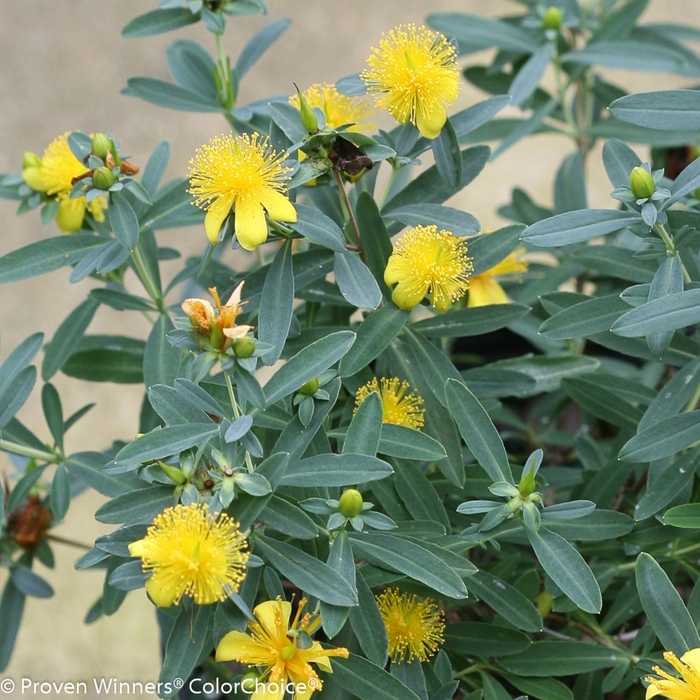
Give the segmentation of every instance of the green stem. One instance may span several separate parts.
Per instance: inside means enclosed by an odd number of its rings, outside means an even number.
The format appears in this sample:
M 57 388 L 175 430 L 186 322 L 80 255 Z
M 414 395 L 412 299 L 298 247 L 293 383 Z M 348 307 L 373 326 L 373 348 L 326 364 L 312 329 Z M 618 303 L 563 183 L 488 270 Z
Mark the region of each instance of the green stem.
M 230 375 L 228 372 L 224 371 L 224 375 L 228 391 L 234 417 L 234 419 L 238 419 L 241 415 L 236 399 Z M 249 473 L 254 473 L 254 468 L 250 454 L 246 449 L 245 456 L 246 467 L 247 467 Z
M 558 98 L 564 114 L 567 123 L 571 130 L 572 136 L 578 143 L 580 138 L 579 126 L 568 101 L 566 94 L 571 84 L 570 80 L 565 83 L 562 75 L 561 60 L 559 54 L 555 53 L 552 61 L 554 68 Z
M 3 450 L 31 458 L 51 463 L 58 463 L 59 459 L 57 455 L 54 454 L 2 439 L 0 439 L 0 450 Z
M 382 208 L 393 185 L 395 179 L 399 172 L 401 168 L 400 166 L 396 166 L 392 164 L 392 171 L 387 181 L 383 191 L 377 203 L 377 208 L 381 211 Z
M 217 33 L 215 37 L 217 52 L 217 69 L 219 77 L 220 87 L 219 101 L 229 114 L 234 105 L 233 86 L 232 86 L 230 70 L 230 61 L 224 50 L 223 41 L 223 35 Z
M 664 243 L 668 251 L 674 255 L 678 254 L 673 241 L 669 233 L 666 229 L 664 225 L 657 222 L 654 226 L 655 230 L 658 232 Z M 691 282 L 690 276 L 679 257 L 684 280 L 686 282 Z
M 354 230 L 361 258 L 366 262 L 362 244 L 361 235 L 357 221 L 353 210 L 350 204 L 340 172 L 334 169 L 333 172 L 338 188 L 342 205 Z
M 132 260 L 144 287 L 149 295 L 156 305 L 159 313 L 164 314 L 166 311 L 161 294 L 151 278 L 137 245 L 132 252 Z

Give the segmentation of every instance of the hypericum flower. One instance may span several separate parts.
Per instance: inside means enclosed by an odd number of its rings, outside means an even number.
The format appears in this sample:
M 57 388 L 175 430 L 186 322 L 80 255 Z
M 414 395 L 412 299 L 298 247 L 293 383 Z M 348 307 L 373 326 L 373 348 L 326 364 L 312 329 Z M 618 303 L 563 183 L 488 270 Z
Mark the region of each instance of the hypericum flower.
M 303 612 L 307 600 L 301 599 L 294 619 L 290 625 L 291 603 L 278 599 L 258 604 L 253 611 L 257 621 L 248 623 L 250 634 L 233 630 L 223 637 L 216 650 L 216 661 L 234 660 L 250 666 L 262 666 L 263 670 L 251 700 L 282 700 L 285 695 L 285 687 L 290 680 L 295 686 L 294 700 L 307 700 L 315 690 L 322 690 L 322 682 L 311 665 L 313 663 L 326 672 L 333 673 L 329 657 L 348 657 L 348 650 L 344 648 L 323 649 L 318 641 L 314 641 L 308 646 L 309 636 L 315 632 L 321 624 L 318 616 Z M 306 643 L 300 643 L 300 634 Z
M 644 679 L 649 685 L 646 692 L 646 700 L 661 694 L 670 700 L 697 700 L 700 696 L 700 648 L 695 648 L 683 654 L 680 661 L 672 651 L 664 652 L 664 659 L 675 668 L 680 675 L 681 679 L 673 677 L 657 666 L 652 669 L 661 677 L 648 676 Z
M 74 183 L 74 179 L 85 175 L 90 170 L 72 153 L 67 140 L 71 132 L 67 132 L 53 140 L 46 149 L 41 160 L 37 157 L 35 163 L 23 169 L 22 176 L 25 183 L 35 190 L 56 198 L 59 205 L 55 220 L 59 228 L 67 233 L 80 229 L 87 209 L 98 223 L 105 220 L 103 210 L 104 200 L 100 197 L 88 203 L 84 197 L 70 199 L 69 195 Z
M 240 530 L 238 523 L 225 514 L 214 517 L 209 513 L 206 504 L 175 505 L 167 508 L 154 519 L 144 538 L 128 545 L 131 557 L 141 557 L 144 571 L 153 571 L 152 576 L 145 582 L 146 589 L 154 603 L 160 607 L 168 607 L 179 602 L 183 595 L 190 595 L 198 605 L 209 604 L 226 600 L 232 592 L 237 592 L 244 577 L 249 556 L 246 540 Z
M 388 111 L 401 123 L 413 122 L 425 138 L 433 139 L 438 136 L 447 119 L 446 108 L 456 100 L 459 90 L 459 67 L 456 61 L 456 48 L 440 33 L 431 31 L 424 26 L 418 27 L 410 24 L 397 27 L 381 38 L 379 48 L 373 48 L 368 61 L 370 67 L 359 74 L 370 92 L 374 95 L 377 106 Z
M 468 279 L 473 268 L 471 259 L 467 256 L 467 243 L 462 239 L 445 230 L 438 231 L 435 225 L 417 227 L 410 229 L 399 238 L 389 259 L 383 278 L 388 286 L 398 283 L 392 294 L 392 299 L 399 308 L 411 311 L 429 292 L 431 304 L 440 312 L 446 311 L 452 302 L 462 297 L 469 287 Z
M 241 282 L 234 290 L 226 304 L 222 306 L 216 287 L 208 288 L 215 301 L 218 310 L 215 311 L 210 302 L 204 299 L 193 298 L 187 299 L 182 303 L 181 307 L 190 320 L 197 336 L 206 338 L 213 349 L 223 353 L 236 339 L 245 337 L 253 327 L 249 325 L 236 325 L 235 321 L 242 312 L 241 303 L 241 295 L 244 282 Z
M 424 401 L 416 392 L 406 393 L 410 385 L 405 381 L 400 381 L 398 377 L 390 378 L 382 377 L 379 383 L 376 377 L 357 390 L 355 400 L 355 411 L 371 392 L 377 392 L 381 399 L 383 415 L 382 419 L 384 423 L 390 423 L 400 425 L 418 430 L 424 425 L 424 411 L 421 407 Z
M 521 257 L 526 250 L 522 247 L 515 250 L 495 266 L 481 273 L 472 276 L 469 281 L 468 307 L 474 307 L 487 305 L 508 303 L 509 300 L 504 290 L 497 280 L 497 278 L 508 275 L 514 275 L 528 271 L 528 262 Z
M 368 131 L 374 126 L 365 121 L 373 115 L 373 111 L 366 98 L 348 96 L 340 93 L 334 85 L 329 83 L 314 83 L 306 90 L 302 94 L 310 107 L 320 108 L 325 115 L 327 127 L 333 129 L 349 123 L 353 124 L 347 131 Z M 300 109 L 300 100 L 298 95 L 294 95 L 289 98 L 289 103 Z
M 433 656 L 444 641 L 443 634 L 445 626 L 443 613 L 431 599 L 421 598 L 413 594 L 404 593 L 394 588 L 388 588 L 377 597 L 377 604 L 387 631 L 389 652 L 392 662 L 397 663 L 405 661 L 410 663 L 416 657 L 421 663 Z
M 274 151 L 266 138 L 256 133 L 251 135 L 214 137 L 198 149 L 194 158 L 190 160 L 189 180 L 191 185 L 189 191 L 195 198 L 195 204 L 207 212 L 205 219 L 205 233 L 213 245 L 217 243 L 222 224 L 231 211 L 235 211 L 235 232 L 240 245 L 247 250 L 253 250 L 267 239 L 266 213 L 270 220 L 290 222 L 297 221 L 296 209 L 285 195 L 290 169 L 281 164 L 283 156 Z

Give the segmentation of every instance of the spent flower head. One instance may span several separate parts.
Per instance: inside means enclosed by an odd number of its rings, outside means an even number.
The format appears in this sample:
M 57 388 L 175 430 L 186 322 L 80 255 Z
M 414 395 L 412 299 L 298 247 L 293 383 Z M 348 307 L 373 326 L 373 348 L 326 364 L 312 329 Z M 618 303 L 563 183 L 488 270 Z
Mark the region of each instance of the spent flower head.
M 422 663 L 435 654 L 444 640 L 443 634 L 445 626 L 444 615 L 432 599 L 420 597 L 416 595 L 402 592 L 395 588 L 388 588 L 377 597 L 377 604 L 387 632 L 390 657 L 393 663 L 412 662 L 415 658 Z
M 664 651 L 664 658 L 679 674 L 680 678 L 672 676 L 658 666 L 652 668 L 658 677 L 648 676 L 644 679 L 649 685 L 646 692 L 646 700 L 658 696 L 662 696 L 671 700 L 697 700 L 700 696 L 700 648 L 694 648 L 682 655 L 679 660 L 672 651 Z
M 216 518 L 210 514 L 205 504 L 175 505 L 167 508 L 154 519 L 144 538 L 130 544 L 129 549 L 131 556 L 141 558 L 144 571 L 149 571 L 153 573 L 146 583 L 146 589 L 154 603 L 160 607 L 168 607 L 179 602 L 183 595 L 190 595 L 196 604 L 202 605 L 226 600 L 232 592 L 237 592 L 244 577 L 249 556 L 246 540 L 237 522 L 224 513 Z
M 399 123 L 413 122 L 425 138 L 433 139 L 438 136 L 447 119 L 446 108 L 456 100 L 459 90 L 459 67 L 456 61 L 456 49 L 440 32 L 434 32 L 425 27 L 409 24 L 398 26 L 382 37 L 378 48 L 373 48 L 368 60 L 369 68 L 362 71 L 360 76 L 375 99 L 377 106 L 390 112 Z
M 401 309 L 410 310 L 419 304 L 426 295 L 430 294 L 430 303 L 440 312 L 446 311 L 452 303 L 463 297 L 469 287 L 469 277 L 473 268 L 472 261 L 467 254 L 467 242 L 445 230 L 438 231 L 435 225 L 417 226 L 405 232 L 396 242 L 384 273 L 384 279 L 387 285 L 397 285 L 392 294 L 392 300 Z
M 315 664 L 322 670 L 329 673 L 333 672 L 329 657 L 348 657 L 348 650 L 344 648 L 323 649 L 318 641 L 312 641 L 311 637 L 320 626 L 321 621 L 317 615 L 305 612 L 306 600 L 302 599 L 299 603 L 294 619 L 290 622 L 292 607 L 290 602 L 279 599 L 267 601 L 256 606 L 253 611 L 256 621 L 248 621 L 249 634 L 233 630 L 223 637 L 216 650 L 216 661 L 237 661 L 242 664 L 261 667 L 260 683 L 273 684 L 282 689 L 281 693 L 266 692 L 253 696 L 259 698 L 275 697 L 279 699 L 283 698 L 285 685 L 291 680 L 296 690 L 292 700 L 307 700 L 315 690 L 322 690 L 322 682 L 311 664 Z M 299 692 L 298 686 L 305 688 L 304 692 Z
M 240 245 L 247 250 L 253 250 L 267 239 L 267 226 L 265 214 L 273 221 L 294 222 L 297 218 L 296 210 L 285 194 L 291 169 L 282 165 L 283 156 L 273 150 L 267 138 L 256 133 L 238 136 L 216 136 L 198 149 L 194 158 L 190 160 L 189 178 L 190 182 L 189 192 L 195 197 L 195 205 L 207 211 L 205 219 L 205 231 L 211 243 L 216 245 L 224 221 L 233 210 L 235 217 L 235 234 Z
M 375 378 L 358 389 L 355 398 L 355 412 L 370 393 L 375 392 L 379 394 L 382 406 L 382 419 L 384 423 L 391 423 L 419 430 L 424 425 L 424 409 L 422 408 L 423 400 L 416 392 L 407 393 L 409 388 L 409 383 L 396 377 L 390 378 L 382 377 L 380 381 Z

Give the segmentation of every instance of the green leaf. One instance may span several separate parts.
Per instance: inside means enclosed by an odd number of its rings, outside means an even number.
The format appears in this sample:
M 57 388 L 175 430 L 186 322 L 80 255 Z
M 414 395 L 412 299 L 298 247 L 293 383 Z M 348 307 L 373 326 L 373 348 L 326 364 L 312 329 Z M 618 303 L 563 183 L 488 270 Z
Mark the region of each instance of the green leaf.
M 451 116 L 451 121 L 457 136 L 461 138 L 486 123 L 500 111 L 511 103 L 511 99 L 509 95 L 496 95 L 473 105 Z
M 381 427 L 381 435 L 377 449 L 379 453 L 394 457 L 424 461 L 438 461 L 446 458 L 446 451 L 439 441 L 420 431 L 405 426 L 388 423 L 383 423 Z
M 456 190 L 458 187 L 462 177 L 462 161 L 459 143 L 457 136 L 453 127 L 448 119 L 438 135 L 438 137 L 432 140 L 432 149 L 436 167 L 438 172 L 448 185 Z
M 466 212 L 439 204 L 426 204 L 407 205 L 391 211 L 386 217 L 409 226 L 426 225 L 435 225 L 440 229 L 445 229 L 458 236 L 471 236 L 479 232 L 480 224 L 474 216 Z M 380 273 L 383 277 L 383 268 Z
M 150 523 L 156 515 L 175 503 L 174 490 L 172 486 L 153 486 L 129 492 L 116 497 L 99 507 L 95 513 L 95 519 L 100 522 L 112 524 L 126 523 L 127 524 Z
M 674 181 L 670 189 L 672 196 L 663 202 L 662 209 L 667 209 L 674 203 L 678 201 L 683 197 L 694 192 L 700 184 L 700 164 L 693 160 L 688 166 L 687 165 Z
M 592 298 L 559 311 L 548 319 L 540 326 L 539 333 L 547 338 L 556 339 L 569 339 L 585 337 L 600 332 L 609 330 L 614 322 L 624 313 L 630 309 L 629 305 L 616 294 L 608 296 Z
M 590 41 L 595 43 L 604 40 L 613 39 L 617 39 L 628 36 L 639 18 L 649 4 L 649 0 L 630 0 L 614 11 L 606 13 L 603 20 L 593 34 Z
M 608 389 L 598 381 L 590 381 L 584 378 L 571 378 L 562 380 L 562 388 L 577 404 L 597 417 L 625 429 L 635 431 L 642 415 L 642 411 L 620 397 L 615 391 Z
M 136 38 L 154 35 L 174 30 L 199 21 L 199 16 L 190 12 L 189 8 L 181 7 L 165 9 L 159 9 L 148 12 L 133 19 L 122 30 L 122 36 L 129 38 Z
M 234 70 L 237 72 L 239 79 L 256 63 L 265 52 L 291 24 L 291 20 L 287 19 L 281 19 L 267 25 L 256 33 L 246 44 L 240 54 L 235 64 Z
M 5 385 L 0 392 L 0 428 L 4 427 L 14 416 L 24 404 L 29 397 L 36 382 L 37 374 L 36 366 L 29 366 L 21 370 L 8 382 Z
M 700 323 L 700 289 L 691 289 L 662 297 L 633 308 L 618 319 L 612 326 L 613 333 L 625 337 L 634 337 L 643 336 L 664 331 L 672 331 L 696 323 Z
M 481 335 L 504 327 L 516 321 L 526 315 L 530 311 L 529 307 L 516 304 L 502 304 L 449 311 L 414 323 L 410 326 L 415 330 L 427 336 L 444 337 L 461 337 Z
M 531 643 L 530 639 L 521 632 L 489 623 L 477 622 L 462 622 L 447 625 L 444 632 L 446 648 L 454 653 L 470 657 L 475 656 L 482 658 L 488 658 L 492 656 L 502 657 L 512 655 L 527 649 Z
M 0 394 L 4 394 L 11 381 L 17 376 L 20 371 L 27 367 L 35 356 L 42 344 L 43 340 L 43 333 L 35 333 L 27 338 L 15 348 L 5 361 L 0 368 Z M 9 392 L 8 397 L 13 396 Z M 5 402 L 0 402 L 1 406 Z
M 639 215 L 635 215 L 625 211 L 596 209 L 567 212 L 538 222 L 528 227 L 522 235 L 522 239 L 529 244 L 540 247 L 557 247 L 585 241 L 612 233 L 632 225 L 640 223 L 641 219 Z
M 388 304 L 367 316 L 357 329 L 357 337 L 352 347 L 342 359 L 339 367 L 340 375 L 344 377 L 351 376 L 363 369 L 384 351 L 404 327 L 409 317 L 409 313 L 399 309 L 392 304 Z
M 566 685 L 552 678 L 526 678 L 503 672 L 501 672 L 502 677 L 522 692 L 541 700 L 575 700 L 572 692 Z
M 334 259 L 334 271 L 336 282 L 344 298 L 352 305 L 362 309 L 376 309 L 382 301 L 382 293 L 372 273 L 362 261 L 359 256 L 349 251 L 335 252 Z
M 562 57 L 563 63 L 574 63 L 626 70 L 648 72 L 678 72 L 686 62 L 682 54 L 669 48 L 645 42 L 629 40 L 606 40 L 588 44 L 582 49 L 565 53 Z M 689 128 L 686 122 L 685 128 Z
M 154 197 L 167 167 L 170 157 L 170 144 L 166 140 L 158 144 L 151 155 L 145 166 L 141 179 L 141 185 L 152 198 Z
M 643 260 L 634 256 L 634 251 L 609 245 L 588 246 L 577 252 L 572 257 L 576 262 L 609 276 L 634 282 L 643 283 L 651 282 L 657 269 L 657 261 L 649 260 Z
M 144 483 L 139 478 L 133 474 L 106 474 L 103 470 L 105 463 L 105 456 L 97 452 L 81 452 L 70 455 L 64 463 L 70 473 L 101 494 L 112 498 L 144 487 Z
M 612 667 L 628 660 L 628 651 L 585 642 L 558 640 L 554 641 L 536 641 L 526 650 L 518 654 L 503 659 L 499 664 L 508 671 L 524 677 L 549 677 L 575 675 Z
M 218 90 L 214 75 L 216 71 L 216 65 L 207 51 L 199 43 L 189 40 L 178 40 L 169 46 L 166 53 L 166 59 L 169 70 L 175 81 L 185 88 L 199 95 L 208 102 L 216 103 L 218 99 Z
M 692 529 L 696 529 L 700 528 L 700 503 L 691 503 L 672 507 L 664 513 L 664 522 L 675 527 Z
M 603 149 L 603 162 L 607 173 L 612 185 L 616 188 L 624 186 L 629 186 L 629 177 L 630 173 L 633 168 L 641 165 L 641 161 L 634 151 L 621 140 L 614 138 L 606 142 Z
M 259 340 L 272 346 L 262 357 L 264 363 L 271 366 L 279 359 L 288 335 L 293 313 L 294 292 L 295 294 L 292 255 L 292 241 L 287 241 L 278 251 L 267 273 L 261 299 L 258 326 L 258 336 Z
M 71 496 L 70 491 L 70 478 L 65 465 L 61 464 L 57 468 L 52 480 L 51 485 L 50 500 L 51 510 L 54 516 L 54 522 L 60 522 L 65 516 L 69 508 Z
M 308 381 L 327 369 L 344 356 L 355 342 L 356 334 L 346 330 L 330 334 L 305 347 L 285 363 L 270 379 L 264 387 L 265 394 L 268 406 L 296 390 Z
M 334 672 L 332 677 L 334 682 L 360 700 L 420 700 L 418 695 L 396 678 L 388 673 L 381 667 L 351 652 L 348 658 L 334 658 L 332 664 Z
M 299 143 L 305 138 L 307 134 L 301 123 L 300 112 L 297 108 L 287 102 L 270 102 L 268 107 L 270 116 L 273 122 L 293 144 Z
M 12 581 L 19 591 L 25 595 L 38 598 L 48 598 L 54 596 L 54 590 L 45 580 L 26 566 L 19 565 L 14 567 L 10 570 L 10 576 Z
M 134 561 L 129 561 L 117 567 L 109 576 L 108 581 L 111 586 L 122 591 L 127 591 L 136 590 L 143 588 L 148 575 L 143 572 L 142 563 L 139 559 Z
M 447 405 L 467 446 L 481 466 L 494 482 L 502 481 L 513 483 L 513 479 L 504 445 L 494 425 L 484 408 L 464 384 L 450 378 L 445 385 Z
M 342 575 L 345 580 L 352 586 L 356 588 L 356 569 L 352 549 L 346 532 L 341 530 L 331 545 L 327 561 L 328 565 Z M 333 606 L 321 601 L 320 608 L 323 629 L 328 638 L 333 639 L 343 628 L 353 608 Z
M 383 479 L 392 474 L 393 470 L 389 464 L 373 456 L 357 454 L 339 454 L 328 453 L 306 458 L 289 465 L 285 474 L 280 483 L 286 486 L 295 486 L 316 487 L 349 486 L 361 483 Z
M 700 439 L 700 411 L 692 411 L 678 415 L 674 415 L 655 423 L 641 431 L 627 442 L 620 451 L 619 458 L 623 461 L 642 463 L 668 457 L 690 446 Z
M 372 456 L 376 456 L 383 428 L 382 418 L 383 414 L 383 409 L 380 396 L 377 392 L 371 392 L 360 404 L 354 414 L 346 435 L 341 454 L 358 454 Z
M 127 87 L 122 90 L 122 94 L 138 97 L 159 106 L 182 111 L 205 112 L 217 112 L 222 110 L 218 103 L 206 99 L 197 93 L 177 85 L 154 78 L 144 77 L 135 77 L 127 80 Z
M 531 53 L 537 50 L 538 45 L 530 35 L 515 25 L 497 20 L 464 13 L 453 13 L 445 12 L 432 14 L 427 17 L 427 23 L 433 28 L 440 31 L 449 38 L 455 38 L 459 44 L 460 52 L 469 52 L 494 47 L 518 53 Z
M 700 130 L 700 92 L 686 89 L 650 92 L 630 95 L 615 100 L 610 106 L 611 113 L 620 120 L 644 127 L 669 131 L 678 130 Z
M 602 599 L 599 586 L 590 568 L 578 551 L 562 537 L 542 526 L 537 533 L 525 529 L 526 534 L 541 565 L 556 584 L 578 607 L 587 612 L 597 614 L 602 606 Z
M 388 653 L 388 642 L 386 628 L 376 602 L 376 598 L 367 584 L 360 570 L 356 570 L 356 580 L 359 605 L 351 608 L 349 617 L 352 628 L 363 652 L 372 663 L 383 668 L 386 664 Z
M 155 311 L 153 304 L 150 300 L 116 289 L 99 288 L 90 291 L 90 297 L 102 304 L 118 310 Z
M 11 513 L 19 507 L 43 473 L 47 465 L 43 465 L 34 468 L 24 473 L 21 477 L 15 484 L 6 501 L 5 508 L 7 513 Z
M 296 204 L 298 218 L 296 222 L 290 223 L 290 227 L 312 242 L 337 252 L 344 253 L 346 244 L 344 236 L 341 230 L 333 220 L 318 210 L 302 204 Z
M 132 441 L 120 450 L 111 465 L 135 468 L 143 463 L 173 455 L 202 443 L 208 438 L 218 434 L 218 428 L 210 422 L 206 423 L 183 425 L 157 429 Z
M 172 385 L 175 380 L 182 355 L 180 350 L 168 342 L 167 334 L 175 328 L 168 315 L 160 315 L 153 326 L 145 346 L 143 362 L 144 385 L 148 388 L 158 384 Z
M 193 199 L 187 190 L 188 186 L 188 179 L 179 179 L 164 186 L 160 191 L 152 206 L 146 212 L 142 226 L 155 230 L 202 223 L 204 219 L 204 212 L 192 206 Z M 140 241 L 144 239 L 144 231 L 141 232 Z
M 140 340 L 118 336 L 94 336 L 84 336 L 77 349 L 64 364 L 61 371 L 68 376 L 95 382 L 137 383 L 143 383 L 143 362 L 145 343 Z
M 467 591 L 461 578 L 439 558 L 424 548 L 414 543 L 392 535 L 372 533 L 351 533 L 350 537 L 353 543 L 353 550 L 358 557 L 365 559 L 374 565 L 398 571 L 451 598 L 463 599 L 467 597 Z
M 664 648 L 673 652 L 679 657 L 687 651 L 700 646 L 700 640 L 697 629 L 680 596 L 666 574 L 651 556 L 643 552 L 637 558 L 635 569 L 637 588 L 643 608 L 659 639 Z
M 515 224 L 500 229 L 491 233 L 478 236 L 469 241 L 469 254 L 473 258 L 474 274 L 479 274 L 490 269 L 502 261 L 520 245 L 520 238 L 525 228 L 522 224 Z
M 634 521 L 627 514 L 614 511 L 598 509 L 588 515 L 572 520 L 552 519 L 547 517 L 546 513 L 542 512 L 542 523 L 549 530 L 569 540 L 597 542 L 620 537 L 626 535 L 634 529 Z
M 441 523 L 449 530 L 450 524 L 445 507 L 430 481 L 425 475 L 412 461 L 404 460 L 396 464 L 396 476 L 394 480 L 394 485 L 399 496 L 414 520 L 435 521 Z
M 354 587 L 339 573 L 326 564 L 314 557 L 291 545 L 256 534 L 255 539 L 256 548 L 279 572 L 306 593 L 332 605 L 351 607 L 358 604 L 357 593 Z
M 469 578 L 469 589 L 496 612 L 518 628 L 527 632 L 538 632 L 542 630 L 543 623 L 541 615 L 532 603 L 516 588 L 485 571 L 481 570 Z
M 233 504 L 233 513 L 243 529 L 250 527 L 264 509 L 271 498 L 272 493 L 262 497 L 255 497 L 243 493 L 238 495 Z M 289 454 L 281 452 L 275 452 L 257 466 L 256 473 L 265 477 L 275 491 L 279 485 L 280 480 L 287 467 Z
M 0 672 L 4 671 L 7 667 L 11 658 L 24 609 L 25 595 L 16 587 L 11 578 L 7 579 L 0 603 Z
M 189 678 L 207 643 L 211 646 L 211 639 L 209 631 L 211 619 L 215 605 L 200 605 L 192 609 L 182 608 L 179 613 L 169 634 L 165 651 L 165 656 L 159 677 L 159 684 L 167 684 L 167 688 L 176 688 L 175 681 Z
M 555 214 L 587 209 L 586 187 L 583 160 L 580 154 L 578 150 L 565 158 L 556 174 L 554 193 Z
M 680 255 L 675 255 L 666 258 L 662 261 L 650 285 L 648 299 L 650 301 L 683 291 L 684 285 Z M 655 332 L 647 336 L 647 345 L 654 356 L 660 358 L 664 355 L 672 339 L 674 331 Z
M 291 537 L 304 540 L 315 539 L 318 535 L 318 529 L 312 519 L 303 511 L 299 507 L 275 494 L 272 494 L 264 509 L 258 517 L 263 522 L 270 526 L 271 528 Z
M 520 106 L 528 99 L 537 88 L 540 81 L 553 55 L 553 43 L 547 42 L 538 47 L 518 71 L 510 86 L 509 93 L 512 99 L 513 104 Z
M 125 249 L 132 251 L 138 242 L 139 232 L 139 223 L 136 215 L 128 200 L 121 192 L 110 193 L 110 205 L 108 208 L 108 217 L 110 226 L 116 237 Z
M 386 299 L 391 299 L 391 293 L 383 279 L 386 266 L 393 249 L 386 227 L 374 198 L 367 192 L 362 192 L 358 198 L 356 206 L 356 218 L 362 239 L 363 247 L 367 264 Z

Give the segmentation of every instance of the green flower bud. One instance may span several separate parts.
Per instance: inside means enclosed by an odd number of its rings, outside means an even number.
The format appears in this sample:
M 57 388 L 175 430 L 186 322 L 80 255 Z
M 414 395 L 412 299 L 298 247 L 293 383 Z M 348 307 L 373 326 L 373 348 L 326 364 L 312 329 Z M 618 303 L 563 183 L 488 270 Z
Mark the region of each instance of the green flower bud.
M 255 339 L 249 336 L 245 336 L 237 339 L 233 342 L 233 349 L 236 356 L 242 359 L 250 357 L 253 353 L 255 351 L 256 345 Z
M 41 158 L 36 154 L 32 152 L 26 151 L 23 156 L 23 163 L 22 165 L 23 169 L 37 167 L 41 167 Z
M 315 134 L 318 130 L 318 121 L 316 115 L 304 96 L 297 88 L 300 105 L 301 120 L 302 124 L 309 134 Z
M 240 686 L 243 691 L 247 694 L 251 694 L 255 691 L 256 683 L 260 677 L 259 673 L 255 671 L 250 671 L 242 676 L 240 682 Z
M 115 146 L 113 141 L 106 133 L 99 132 L 94 135 L 92 142 L 92 150 L 93 154 L 104 160 L 109 152 L 113 152 Z
M 629 180 L 630 188 L 634 196 L 638 199 L 642 199 L 650 197 L 654 192 L 656 188 L 656 184 L 653 179 L 651 174 L 644 168 L 640 166 L 636 166 L 631 170 Z
M 315 394 L 319 387 L 319 381 L 317 377 L 314 377 L 303 385 L 298 392 L 306 396 L 311 396 Z
M 185 484 L 186 478 L 181 469 L 171 465 L 169 465 L 159 460 L 157 463 L 169 478 L 176 484 L 180 485 Z
M 555 6 L 550 6 L 545 13 L 542 20 L 542 25 L 545 29 L 558 30 L 562 25 L 563 21 L 563 17 L 560 9 Z
M 535 600 L 536 606 L 542 617 L 544 618 L 551 612 L 553 600 L 552 595 L 548 591 L 544 590 L 537 596 Z
M 98 189 L 107 190 L 115 183 L 115 177 L 110 168 L 103 166 L 102 167 L 96 168 L 93 173 L 93 185 Z
M 360 492 L 355 489 L 346 489 L 340 497 L 338 504 L 338 509 L 341 514 L 347 518 L 352 518 L 358 515 L 362 512 L 363 504 L 363 498 Z

